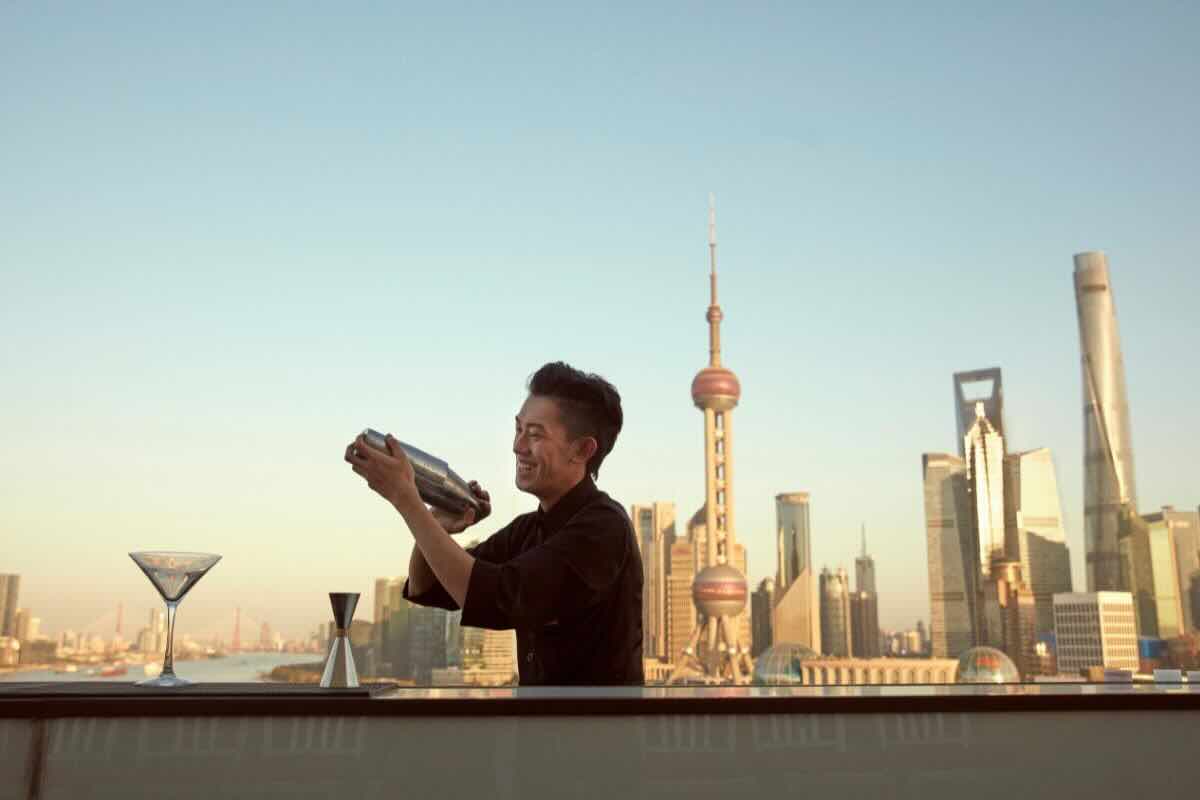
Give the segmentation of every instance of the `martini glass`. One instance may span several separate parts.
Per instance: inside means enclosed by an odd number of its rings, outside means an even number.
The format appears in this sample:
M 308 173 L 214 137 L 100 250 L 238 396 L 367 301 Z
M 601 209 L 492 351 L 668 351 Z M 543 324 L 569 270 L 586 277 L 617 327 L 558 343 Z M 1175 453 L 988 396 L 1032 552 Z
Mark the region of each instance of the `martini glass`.
M 138 682 L 139 686 L 174 688 L 190 685 L 190 681 L 178 678 L 173 671 L 173 639 L 176 608 L 182 599 L 200 579 L 220 560 L 221 555 L 200 553 L 164 551 L 129 552 L 130 556 L 146 575 L 165 601 L 167 609 L 167 639 L 163 667 L 158 677 Z

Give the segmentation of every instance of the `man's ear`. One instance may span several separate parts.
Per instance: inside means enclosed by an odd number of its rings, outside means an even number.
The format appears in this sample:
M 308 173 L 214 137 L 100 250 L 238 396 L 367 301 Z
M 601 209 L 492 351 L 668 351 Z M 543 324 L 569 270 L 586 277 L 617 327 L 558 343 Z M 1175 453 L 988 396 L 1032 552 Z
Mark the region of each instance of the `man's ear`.
M 580 461 L 586 464 L 595 454 L 598 450 L 598 441 L 593 437 L 581 437 L 572 444 L 573 456 L 573 460 Z

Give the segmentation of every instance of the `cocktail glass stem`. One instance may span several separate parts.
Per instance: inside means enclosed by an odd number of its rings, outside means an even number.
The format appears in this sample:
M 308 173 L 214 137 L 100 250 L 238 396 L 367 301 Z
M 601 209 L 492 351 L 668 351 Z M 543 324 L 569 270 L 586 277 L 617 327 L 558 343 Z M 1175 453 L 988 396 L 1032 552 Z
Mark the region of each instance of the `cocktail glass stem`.
M 167 676 L 176 677 L 173 668 L 173 640 L 177 603 L 178 602 L 166 601 L 167 615 L 167 633 L 163 667 L 160 676 Z

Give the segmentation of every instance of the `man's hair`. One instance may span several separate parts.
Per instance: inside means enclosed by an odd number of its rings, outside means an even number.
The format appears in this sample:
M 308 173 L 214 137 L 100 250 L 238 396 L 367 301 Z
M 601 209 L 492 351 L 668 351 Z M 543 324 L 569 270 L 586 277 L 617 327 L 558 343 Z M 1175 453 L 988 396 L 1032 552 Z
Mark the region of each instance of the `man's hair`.
M 623 414 L 619 394 L 613 385 L 600 376 L 583 372 L 559 361 L 545 364 L 529 378 L 527 388 L 532 395 L 553 398 L 556 402 L 569 436 L 574 439 L 586 436 L 594 437 L 598 444 L 597 452 L 588 460 L 586 470 L 594 479 L 598 477 L 600 466 L 613 447 L 623 424 Z

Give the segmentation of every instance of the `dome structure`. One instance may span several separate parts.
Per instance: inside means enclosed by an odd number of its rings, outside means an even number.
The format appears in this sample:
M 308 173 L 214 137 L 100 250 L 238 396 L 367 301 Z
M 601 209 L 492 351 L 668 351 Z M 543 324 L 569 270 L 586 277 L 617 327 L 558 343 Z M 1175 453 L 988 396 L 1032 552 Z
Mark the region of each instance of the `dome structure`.
M 740 613 L 745 606 L 748 594 L 747 581 L 737 569 L 727 564 L 719 564 L 704 569 L 694 577 L 692 591 L 694 603 L 698 611 L 708 617 L 713 618 L 722 616 L 733 617 Z
M 694 404 L 701 409 L 710 408 L 721 411 L 728 411 L 736 406 L 740 397 L 740 384 L 735 374 L 726 368 L 717 366 L 708 366 L 699 371 L 693 380 L 691 387 L 691 393 Z
M 955 682 L 961 684 L 1019 683 L 1021 680 L 1019 672 L 1010 658 L 1000 650 L 991 647 L 981 646 L 968 649 L 959 656 L 956 671 Z
M 761 653 L 755 660 L 753 672 L 753 683 L 760 685 L 803 685 L 802 666 L 804 661 L 820 658 L 820 656 L 810 648 L 802 645 L 789 643 L 780 643 L 772 646 Z

